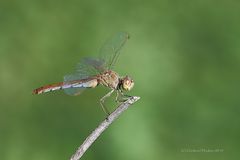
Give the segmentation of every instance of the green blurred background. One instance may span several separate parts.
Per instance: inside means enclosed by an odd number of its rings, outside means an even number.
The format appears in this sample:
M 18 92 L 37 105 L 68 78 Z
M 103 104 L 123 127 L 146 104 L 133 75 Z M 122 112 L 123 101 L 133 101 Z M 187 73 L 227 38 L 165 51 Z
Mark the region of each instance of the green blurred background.
M 103 120 L 105 116 L 100 107 L 99 99 L 109 90 L 103 87 L 88 90 L 80 96 L 68 96 L 61 91 L 40 95 L 31 95 L 32 90 L 45 84 L 62 81 L 64 75 L 72 72 L 75 66 L 81 58 L 88 56 L 96 56 L 101 45 L 113 34 L 119 31 L 126 31 L 130 33 L 131 37 L 122 52 L 115 69 L 122 75 L 130 75 L 135 81 L 135 88 L 128 94 L 140 96 L 141 100 L 136 103 L 119 118 L 93 145 L 84 155 L 83 160 L 106 159 L 124 160 L 193 159 L 240 159 L 240 137 L 240 102 L 239 97 L 240 83 L 240 2 L 236 0 L 215 1 L 211 0 L 186 0 L 178 1 L 168 0 L 130 1 L 124 0 L 118 1 L 78 0 L 61 1 L 33 0 L 0 0 L 0 151 L 0 160 L 66 160 L 71 156 L 89 133 Z M 115 106 L 113 98 L 107 101 L 108 106 Z

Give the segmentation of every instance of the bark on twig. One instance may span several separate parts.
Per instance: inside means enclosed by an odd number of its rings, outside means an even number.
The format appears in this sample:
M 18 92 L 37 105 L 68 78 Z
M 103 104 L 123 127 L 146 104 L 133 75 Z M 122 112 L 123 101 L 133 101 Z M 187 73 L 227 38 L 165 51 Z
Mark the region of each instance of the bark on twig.
M 107 129 L 110 124 L 117 118 L 121 115 L 121 113 L 127 109 L 129 109 L 127 108 L 138 100 L 140 99 L 140 97 L 134 96 L 132 97 L 130 97 L 124 102 L 117 107 L 115 111 L 114 111 L 98 126 L 85 140 L 82 144 L 72 156 L 70 160 L 79 160 L 82 156 L 92 144 L 101 134 L 105 129 Z

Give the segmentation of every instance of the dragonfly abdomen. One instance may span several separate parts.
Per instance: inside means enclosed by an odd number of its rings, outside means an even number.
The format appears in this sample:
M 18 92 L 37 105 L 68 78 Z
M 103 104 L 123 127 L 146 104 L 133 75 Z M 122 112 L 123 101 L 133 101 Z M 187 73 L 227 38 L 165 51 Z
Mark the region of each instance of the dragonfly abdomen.
M 36 89 L 34 91 L 33 89 L 33 94 L 40 94 L 48 92 L 53 91 L 64 89 L 75 88 L 93 88 L 97 86 L 98 84 L 98 83 L 97 79 L 94 79 L 90 80 L 79 80 L 67 82 L 62 82 L 49 85 L 44 86 Z
M 40 87 L 34 90 L 33 89 L 33 94 L 40 94 L 48 92 L 62 89 L 63 83 L 64 82 L 59 82 L 61 83 L 57 83 L 53 84 Z

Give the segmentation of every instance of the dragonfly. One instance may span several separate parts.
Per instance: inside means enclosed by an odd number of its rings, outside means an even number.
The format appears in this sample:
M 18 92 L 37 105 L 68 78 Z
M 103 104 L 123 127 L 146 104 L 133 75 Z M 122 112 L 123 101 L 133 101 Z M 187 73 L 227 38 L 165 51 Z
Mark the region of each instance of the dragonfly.
M 75 96 L 81 94 L 85 89 L 90 88 L 94 88 L 100 85 L 107 87 L 111 90 L 100 99 L 100 104 L 104 112 L 108 115 L 110 114 L 104 103 L 105 99 L 111 96 L 114 91 L 118 94 L 115 99 L 116 102 L 121 102 L 129 96 L 124 93 L 124 91 L 129 91 L 133 88 L 134 84 L 134 80 L 127 75 L 125 76 L 120 76 L 117 72 L 113 71 L 116 62 L 121 52 L 120 52 L 123 47 L 127 41 L 130 37 L 128 33 L 124 32 L 119 32 L 114 35 L 104 43 L 99 52 L 99 56 L 96 58 L 84 58 L 77 64 L 76 69 L 73 73 L 65 76 L 63 82 L 55 83 L 43 86 L 33 90 L 33 94 L 40 94 L 48 92 L 60 90 L 64 90 L 66 94 Z

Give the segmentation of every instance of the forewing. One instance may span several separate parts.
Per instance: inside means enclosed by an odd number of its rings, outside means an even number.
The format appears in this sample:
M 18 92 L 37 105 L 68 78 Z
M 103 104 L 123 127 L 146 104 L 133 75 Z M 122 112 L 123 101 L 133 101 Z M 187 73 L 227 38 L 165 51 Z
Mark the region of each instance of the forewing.
M 105 62 L 103 60 L 95 58 L 84 58 L 77 66 L 77 73 L 79 70 L 81 73 L 83 69 L 84 70 L 86 71 L 83 71 L 89 73 L 90 71 L 90 74 L 95 74 L 103 72 L 105 70 L 104 68 Z M 86 70 L 86 68 L 88 68 L 87 71 Z
M 120 53 L 120 51 L 126 42 L 129 38 L 129 34 L 125 32 L 120 32 L 116 34 L 115 34 L 112 38 L 106 41 L 100 50 L 99 54 L 100 58 L 99 58 L 103 63 L 104 61 L 103 67 L 105 70 L 109 70 L 112 69 L 115 64 Z

